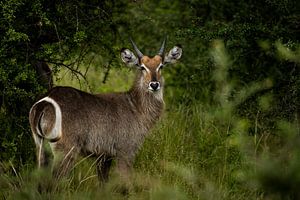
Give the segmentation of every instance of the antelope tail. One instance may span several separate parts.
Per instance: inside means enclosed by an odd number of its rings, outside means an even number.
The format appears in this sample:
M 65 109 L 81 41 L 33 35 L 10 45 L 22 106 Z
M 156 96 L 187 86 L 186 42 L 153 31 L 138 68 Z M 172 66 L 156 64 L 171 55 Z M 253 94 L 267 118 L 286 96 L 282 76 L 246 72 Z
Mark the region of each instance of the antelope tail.
M 29 115 L 29 119 L 33 136 L 36 146 L 37 158 L 39 167 L 44 166 L 48 164 L 48 159 L 49 155 L 45 151 L 44 144 L 44 140 L 52 142 L 57 142 L 61 138 L 62 116 L 60 107 L 57 102 L 53 99 L 49 97 L 45 97 L 34 104 L 31 109 Z

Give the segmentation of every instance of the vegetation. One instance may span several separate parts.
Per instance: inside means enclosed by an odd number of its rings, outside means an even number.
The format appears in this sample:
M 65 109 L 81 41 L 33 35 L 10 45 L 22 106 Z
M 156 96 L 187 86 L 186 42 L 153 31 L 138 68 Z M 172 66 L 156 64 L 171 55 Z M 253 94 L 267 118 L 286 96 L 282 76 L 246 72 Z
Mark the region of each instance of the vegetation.
M 299 199 L 300 169 L 300 142 L 299 133 L 300 83 L 299 4 L 296 0 L 253 0 L 243 1 L 227 0 L 159 1 L 79 1 L 5 0 L 0 2 L 1 6 L 0 16 L 0 135 L 0 199 L 221 199 Z M 130 47 L 128 39 L 131 35 L 144 53 L 152 55 L 157 51 L 164 35 L 168 35 L 168 47 L 180 43 L 183 47 L 184 57 L 176 66 L 166 67 L 163 72 L 167 83 L 165 90 L 166 111 L 163 118 L 146 141 L 137 158 L 131 182 L 126 184 L 128 195 L 123 193 L 117 176 L 112 171 L 111 180 L 105 187 L 99 187 L 93 163 L 87 158 L 78 161 L 70 176 L 56 184 L 49 174 L 49 169 L 35 170 L 34 146 L 28 122 L 28 113 L 32 103 L 46 91 L 48 86 L 42 79 L 37 66 L 41 63 L 48 63 L 52 69 L 56 85 L 71 85 L 93 93 L 112 91 L 123 91 L 130 87 L 134 71 L 121 65 L 119 58 L 119 50 L 123 47 Z

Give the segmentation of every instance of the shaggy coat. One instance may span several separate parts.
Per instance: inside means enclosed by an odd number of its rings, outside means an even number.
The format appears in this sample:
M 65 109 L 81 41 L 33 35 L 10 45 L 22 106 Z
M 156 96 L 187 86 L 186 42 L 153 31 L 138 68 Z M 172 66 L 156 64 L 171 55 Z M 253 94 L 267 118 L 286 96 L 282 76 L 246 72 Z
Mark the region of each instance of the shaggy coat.
M 163 88 L 164 82 L 160 72 L 165 60 L 170 61 L 181 58 L 177 51 L 182 50 L 178 47 L 174 47 L 163 60 L 161 54 L 151 58 L 144 56 L 137 58 L 129 49 L 124 49 L 121 54 L 122 60 L 127 64 L 132 65 L 133 62 L 139 69 L 135 81 L 131 89 L 126 92 L 102 94 L 90 94 L 71 87 L 54 87 L 41 99 L 34 104 L 30 110 L 29 119 L 37 150 L 38 164 L 40 167 L 48 164 L 48 157 L 44 149 L 44 140 L 49 141 L 54 155 L 54 176 L 60 177 L 66 174 L 72 167 L 78 155 L 85 156 L 92 156 L 96 157 L 98 175 L 100 180 L 107 180 L 112 159 L 116 159 L 117 168 L 121 175 L 126 176 L 131 168 L 134 158 L 149 131 L 158 120 L 162 114 L 164 105 L 163 96 Z M 171 54 L 172 51 L 178 54 Z

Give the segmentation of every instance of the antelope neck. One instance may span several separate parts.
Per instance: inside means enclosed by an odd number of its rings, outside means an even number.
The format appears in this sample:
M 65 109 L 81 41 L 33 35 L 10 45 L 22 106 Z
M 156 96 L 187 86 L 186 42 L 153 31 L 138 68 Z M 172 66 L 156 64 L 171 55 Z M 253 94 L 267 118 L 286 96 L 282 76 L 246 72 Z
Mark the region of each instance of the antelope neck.
M 157 94 L 162 92 L 162 88 L 160 89 L 161 91 L 154 92 L 148 91 L 149 90 L 142 87 L 141 79 L 141 75 L 137 75 L 135 82 L 133 86 L 129 91 L 130 100 L 132 101 L 138 112 L 149 115 L 150 113 L 150 116 L 154 115 L 156 115 L 152 117 L 158 118 L 161 113 L 163 109 L 164 103 L 162 96 L 162 94 Z M 159 95 L 161 95 L 161 97 L 156 97 Z

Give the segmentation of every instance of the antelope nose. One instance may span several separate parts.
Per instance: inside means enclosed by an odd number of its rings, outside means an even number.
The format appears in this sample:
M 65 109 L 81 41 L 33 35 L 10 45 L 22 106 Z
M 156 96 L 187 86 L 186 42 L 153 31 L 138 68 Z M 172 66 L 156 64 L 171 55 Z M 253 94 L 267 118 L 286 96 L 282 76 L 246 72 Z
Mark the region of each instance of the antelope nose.
M 150 82 L 149 87 L 150 85 L 149 89 L 156 91 L 156 90 L 160 89 L 160 83 L 158 82 Z

